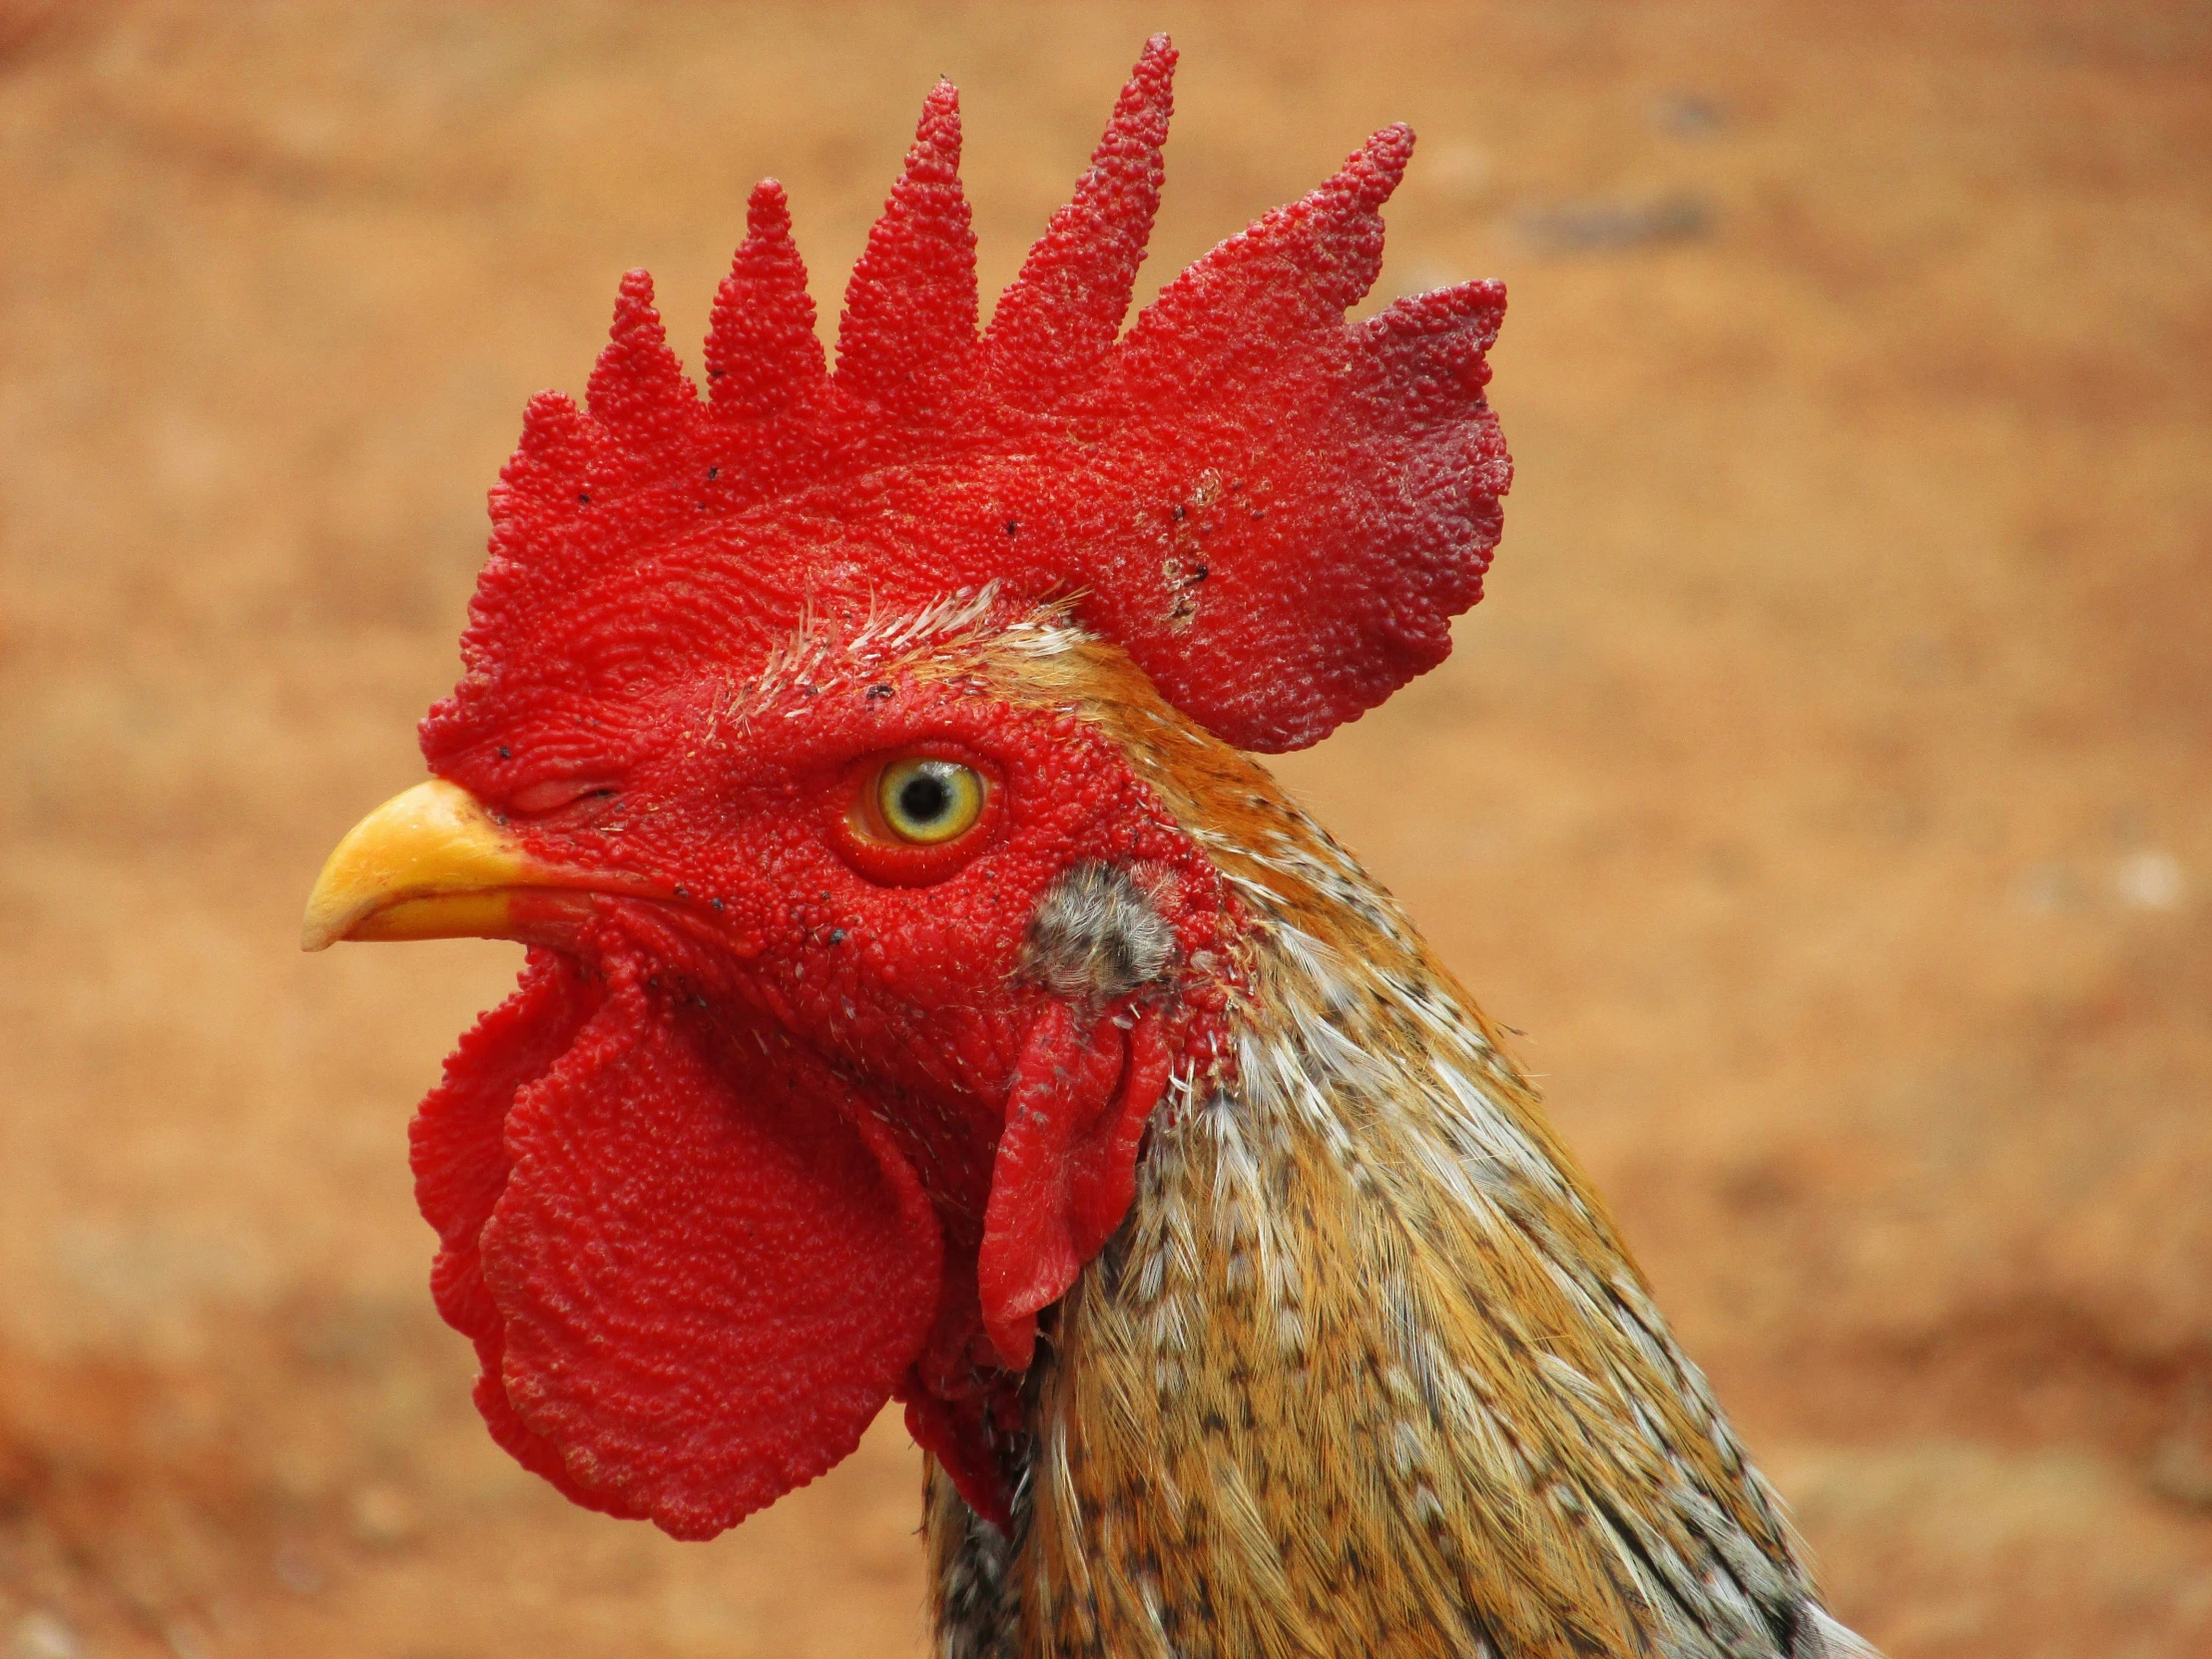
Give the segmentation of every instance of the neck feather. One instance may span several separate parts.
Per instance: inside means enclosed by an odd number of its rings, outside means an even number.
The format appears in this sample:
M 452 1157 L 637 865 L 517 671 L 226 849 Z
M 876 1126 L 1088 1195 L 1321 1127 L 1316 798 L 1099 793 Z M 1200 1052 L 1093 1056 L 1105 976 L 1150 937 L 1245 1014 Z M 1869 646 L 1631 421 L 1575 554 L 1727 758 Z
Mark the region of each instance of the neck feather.
M 1663 1322 L 1616 1232 L 1484 1017 L 1422 945 L 1391 899 L 1249 759 L 1139 705 L 1107 707 L 1138 762 L 1249 908 L 1252 926 L 1234 1074 L 1218 1084 L 1185 1084 L 1155 1120 L 1130 1218 L 1069 1294 L 1029 1383 L 1030 1459 L 1008 1538 L 973 1520 L 941 1479 L 932 1482 L 928 1521 L 944 1659 L 1053 1655 L 1569 1655 L 1646 1653 L 1814 1658 L 1833 1626 L 1816 1606 L 1777 1503 Z

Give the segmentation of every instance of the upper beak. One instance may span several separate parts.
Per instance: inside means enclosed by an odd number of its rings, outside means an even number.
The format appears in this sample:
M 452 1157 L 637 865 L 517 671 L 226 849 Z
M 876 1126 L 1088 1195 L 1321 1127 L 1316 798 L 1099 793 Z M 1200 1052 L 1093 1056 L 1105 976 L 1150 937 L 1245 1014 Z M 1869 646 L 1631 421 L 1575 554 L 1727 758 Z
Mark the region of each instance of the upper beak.
M 329 856 L 308 898 L 301 931 L 301 949 L 314 952 L 340 940 L 389 940 L 463 936 L 527 937 L 558 908 L 573 908 L 586 887 L 623 887 L 620 878 L 567 868 L 534 855 L 470 794 L 450 782 L 434 779 L 411 788 L 371 812 L 344 836 Z

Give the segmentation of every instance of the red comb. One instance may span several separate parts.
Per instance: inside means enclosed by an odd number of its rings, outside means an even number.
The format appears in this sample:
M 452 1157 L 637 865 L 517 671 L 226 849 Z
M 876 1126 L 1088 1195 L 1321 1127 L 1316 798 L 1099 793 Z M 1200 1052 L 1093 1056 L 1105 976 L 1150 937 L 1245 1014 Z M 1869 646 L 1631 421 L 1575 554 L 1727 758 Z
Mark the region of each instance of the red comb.
M 767 182 L 751 198 L 748 235 L 714 303 L 704 403 L 669 349 L 645 273 L 624 277 L 610 340 L 591 376 L 588 414 L 555 392 L 535 398 L 493 504 L 495 534 L 462 647 L 470 675 L 424 726 L 432 761 L 482 741 L 522 704 L 553 695 L 621 696 L 771 648 L 807 615 L 832 626 L 994 582 L 1008 605 L 1071 597 L 1082 624 L 1121 643 L 1181 710 L 1238 746 L 1271 752 L 1311 744 L 1445 656 L 1450 618 L 1477 601 L 1510 465 L 1482 391 L 1504 292 L 1478 281 L 1401 300 L 1358 325 L 1343 319 L 1380 273 L 1382 207 L 1413 143 L 1402 126 L 1379 132 L 1324 187 L 1229 240 L 1188 270 L 1117 339 L 1157 203 L 1175 52 L 1163 35 L 1148 42 L 1087 172 L 978 336 L 973 237 L 960 183 L 957 94 L 942 83 L 928 95 L 912 150 L 847 287 L 834 372 L 827 372 L 782 190 Z

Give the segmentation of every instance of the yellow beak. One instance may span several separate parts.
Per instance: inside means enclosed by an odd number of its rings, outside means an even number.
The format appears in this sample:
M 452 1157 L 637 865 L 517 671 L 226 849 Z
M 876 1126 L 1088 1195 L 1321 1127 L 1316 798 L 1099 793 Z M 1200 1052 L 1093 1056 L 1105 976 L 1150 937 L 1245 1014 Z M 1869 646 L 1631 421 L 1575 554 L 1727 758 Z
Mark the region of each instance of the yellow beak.
M 466 936 L 528 938 L 554 907 L 546 903 L 558 888 L 571 909 L 584 888 L 622 884 L 548 862 L 526 851 L 474 797 L 451 783 L 433 779 L 400 794 L 363 818 L 330 853 L 308 899 L 301 931 L 301 949 L 314 952 L 340 940 L 396 940 Z

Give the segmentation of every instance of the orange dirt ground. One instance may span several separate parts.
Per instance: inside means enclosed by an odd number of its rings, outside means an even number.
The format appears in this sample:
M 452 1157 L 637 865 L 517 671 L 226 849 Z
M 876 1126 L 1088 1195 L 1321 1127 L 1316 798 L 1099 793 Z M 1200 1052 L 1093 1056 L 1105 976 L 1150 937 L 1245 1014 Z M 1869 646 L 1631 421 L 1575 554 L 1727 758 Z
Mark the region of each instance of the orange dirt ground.
M 412 1659 L 919 1654 L 916 1455 L 889 1419 L 834 1476 L 705 1547 L 572 1510 L 491 1447 L 466 1400 L 470 1356 L 430 1311 L 403 1126 L 450 1040 L 511 975 L 518 952 L 490 942 L 295 953 L 299 904 L 323 852 L 358 813 L 418 776 L 411 721 L 448 684 L 491 482 L 533 389 L 581 385 L 623 268 L 649 265 L 689 353 L 757 176 L 783 177 L 828 311 L 938 72 L 961 83 L 986 285 L 999 284 L 1076 174 L 1143 34 L 1172 27 L 1186 66 L 1151 282 L 1327 172 L 1375 125 L 1409 118 L 1422 144 L 1391 217 L 1388 292 L 1496 274 L 1513 293 L 1494 392 L 1520 466 L 1493 584 L 1448 666 L 1284 772 L 1395 890 L 1524 1048 L 1685 1334 L 1797 1510 L 1842 1613 L 1902 1659 L 2212 1654 L 2212 13 L 2200 4 L 939 7 L 334 4 L 0 8 L 0 1655 Z

